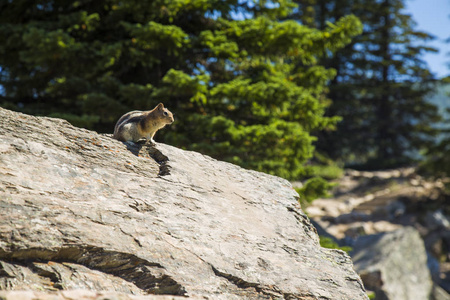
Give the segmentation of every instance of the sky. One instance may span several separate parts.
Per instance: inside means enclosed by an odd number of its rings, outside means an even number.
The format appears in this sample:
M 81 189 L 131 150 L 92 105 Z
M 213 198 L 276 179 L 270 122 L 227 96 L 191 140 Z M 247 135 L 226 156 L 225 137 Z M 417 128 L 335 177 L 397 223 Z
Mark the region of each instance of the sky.
M 409 13 L 416 22 L 417 23 L 416 30 L 424 31 L 435 36 L 437 39 L 425 45 L 434 47 L 440 50 L 438 54 L 428 53 L 422 58 L 427 62 L 430 69 L 438 78 L 441 78 L 450 75 L 450 47 L 450 43 L 445 43 L 445 40 L 450 38 L 450 0 L 405 0 L 406 9 L 405 12 Z

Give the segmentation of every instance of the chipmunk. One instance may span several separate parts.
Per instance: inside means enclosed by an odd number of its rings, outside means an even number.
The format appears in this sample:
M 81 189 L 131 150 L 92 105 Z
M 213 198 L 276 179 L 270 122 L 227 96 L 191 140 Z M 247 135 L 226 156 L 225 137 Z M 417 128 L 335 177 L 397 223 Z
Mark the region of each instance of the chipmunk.
M 125 114 L 118 120 L 115 126 L 113 138 L 123 142 L 131 141 L 136 142 L 143 138 L 149 140 L 153 143 L 155 143 L 153 139 L 155 133 L 166 125 L 174 122 L 173 114 L 168 109 L 164 108 L 164 104 L 160 103 L 152 110 L 148 111 L 132 111 Z

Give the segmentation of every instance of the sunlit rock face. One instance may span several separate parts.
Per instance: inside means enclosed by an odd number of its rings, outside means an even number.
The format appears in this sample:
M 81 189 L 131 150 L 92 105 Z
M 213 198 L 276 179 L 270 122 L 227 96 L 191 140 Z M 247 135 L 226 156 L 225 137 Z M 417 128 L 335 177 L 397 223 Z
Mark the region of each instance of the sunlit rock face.
M 80 297 L 85 293 L 92 299 L 103 299 L 106 290 L 110 297 L 153 299 L 153 294 L 215 299 L 367 299 L 361 280 L 354 270 L 350 259 L 343 251 L 320 248 L 316 231 L 299 206 L 297 196 L 289 182 L 273 176 L 248 170 L 196 153 L 161 144 L 153 145 L 124 144 L 107 136 L 74 127 L 62 120 L 28 116 L 0 108 L 0 289 L 5 297 L 20 290 L 50 297 L 79 292 Z

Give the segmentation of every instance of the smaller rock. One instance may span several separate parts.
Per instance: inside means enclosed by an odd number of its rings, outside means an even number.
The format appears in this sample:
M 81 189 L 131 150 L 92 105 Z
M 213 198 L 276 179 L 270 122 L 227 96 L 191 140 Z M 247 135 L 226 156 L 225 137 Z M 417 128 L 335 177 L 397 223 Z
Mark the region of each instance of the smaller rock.
M 430 296 L 430 300 L 450 300 L 450 294 L 445 291 L 445 290 L 440 287 L 436 285 L 434 285 L 431 297 Z
M 420 300 L 429 299 L 432 289 L 432 282 L 430 273 L 427 264 L 427 256 L 423 242 L 417 230 L 407 227 L 393 232 L 366 236 L 362 236 L 355 241 L 351 255 L 354 262 L 355 268 L 360 275 L 367 289 L 375 291 L 376 295 L 376 299 L 399 300 Z
M 439 209 L 433 212 L 427 212 L 426 216 L 425 217 L 425 222 L 428 228 L 428 229 L 432 230 L 441 229 L 449 229 L 450 227 L 450 218 L 443 213 L 442 209 Z

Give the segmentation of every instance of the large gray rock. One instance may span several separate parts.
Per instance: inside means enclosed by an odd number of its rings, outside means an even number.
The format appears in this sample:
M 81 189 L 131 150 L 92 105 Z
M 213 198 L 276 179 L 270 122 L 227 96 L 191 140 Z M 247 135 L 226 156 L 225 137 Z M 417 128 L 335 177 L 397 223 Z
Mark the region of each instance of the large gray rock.
M 299 206 L 296 193 L 287 181 L 276 177 L 248 170 L 195 153 L 160 144 L 156 146 L 128 146 L 111 138 L 71 126 L 67 122 L 55 119 L 34 117 L 0 109 L 0 290 L 10 290 L 1 294 L 6 297 L 17 290 L 28 290 L 58 299 L 62 291 L 84 290 L 118 292 L 107 299 L 134 299 L 131 295 L 161 294 L 219 299 L 279 299 L 367 299 L 361 280 L 353 270 L 350 258 L 343 251 L 323 249 L 319 245 L 317 233 Z M 105 299 L 97 292 L 91 299 Z
M 430 273 L 427 264 L 427 256 L 424 244 L 417 230 L 410 227 L 406 227 L 393 232 L 359 237 L 353 246 L 353 250 L 351 253 L 355 268 L 360 275 L 367 289 L 372 290 L 376 293 L 376 300 L 426 300 L 430 297 L 433 286 Z

